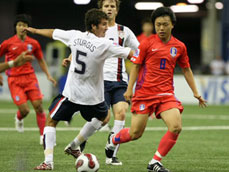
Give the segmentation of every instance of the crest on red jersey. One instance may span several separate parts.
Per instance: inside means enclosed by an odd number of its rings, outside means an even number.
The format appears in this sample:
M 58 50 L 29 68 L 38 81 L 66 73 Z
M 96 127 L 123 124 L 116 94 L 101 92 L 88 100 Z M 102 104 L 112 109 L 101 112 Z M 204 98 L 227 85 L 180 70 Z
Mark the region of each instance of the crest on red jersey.
M 170 54 L 173 58 L 174 57 L 177 55 L 177 48 L 173 47 L 171 47 L 170 50 Z
M 30 53 L 32 50 L 33 46 L 30 44 L 27 45 L 27 49 Z

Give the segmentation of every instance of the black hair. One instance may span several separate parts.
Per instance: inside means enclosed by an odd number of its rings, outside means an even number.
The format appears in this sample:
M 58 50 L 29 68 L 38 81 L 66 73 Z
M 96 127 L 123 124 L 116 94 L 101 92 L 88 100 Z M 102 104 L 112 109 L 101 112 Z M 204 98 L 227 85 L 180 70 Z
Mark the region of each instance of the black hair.
M 158 8 L 154 11 L 152 12 L 151 16 L 151 20 L 154 26 L 156 18 L 165 16 L 169 16 L 173 25 L 175 25 L 176 21 L 176 17 L 173 11 L 168 7 L 160 7 Z
M 32 19 L 30 15 L 26 14 L 18 14 L 17 16 L 16 14 L 14 25 L 15 28 L 18 22 L 23 22 L 27 24 L 29 26 L 31 26 L 32 22 Z
M 86 30 L 91 32 L 92 30 L 92 25 L 94 25 L 98 26 L 98 23 L 99 25 L 102 19 L 108 20 L 108 16 L 102 11 L 98 9 L 93 8 L 93 9 L 88 10 L 86 14 L 85 15 L 85 24 Z

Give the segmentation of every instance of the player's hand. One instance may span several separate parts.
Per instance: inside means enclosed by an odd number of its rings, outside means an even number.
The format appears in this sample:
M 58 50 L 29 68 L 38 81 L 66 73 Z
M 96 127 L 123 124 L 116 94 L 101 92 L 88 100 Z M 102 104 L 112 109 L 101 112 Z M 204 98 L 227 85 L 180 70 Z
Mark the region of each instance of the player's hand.
M 29 61 L 33 60 L 35 58 L 31 55 L 26 54 L 30 52 L 29 51 L 25 51 L 21 53 L 14 61 L 14 65 L 15 67 L 20 66 Z
M 1 74 L 0 75 L 0 86 L 3 86 L 3 78 Z
M 195 98 L 198 99 L 199 103 L 199 106 L 203 108 L 207 106 L 207 103 L 206 105 L 207 101 L 202 98 L 202 97 L 198 95 L 194 95 Z
M 24 29 L 24 32 L 29 32 L 33 34 L 37 33 L 36 32 L 36 29 L 31 27 L 28 27 Z
M 48 76 L 47 78 L 51 83 L 52 81 L 52 83 L 55 87 L 57 84 L 56 80 L 51 76 Z
M 68 67 L 71 62 L 71 59 L 69 58 L 65 58 L 64 60 L 63 58 L 62 65 L 64 67 Z
M 123 94 L 126 101 L 131 101 L 132 96 L 133 94 L 132 89 L 127 89 L 125 93 Z

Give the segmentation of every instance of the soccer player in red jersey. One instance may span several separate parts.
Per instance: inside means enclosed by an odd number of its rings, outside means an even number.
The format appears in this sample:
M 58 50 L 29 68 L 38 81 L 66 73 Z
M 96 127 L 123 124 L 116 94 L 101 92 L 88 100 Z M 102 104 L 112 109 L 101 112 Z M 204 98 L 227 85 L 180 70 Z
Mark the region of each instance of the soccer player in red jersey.
M 43 96 L 40 90 L 36 76 L 33 68 L 31 62 L 27 62 L 23 65 L 18 67 L 13 67 L 5 71 L 8 78 L 8 84 L 11 94 L 12 98 L 14 102 L 17 106 L 18 110 L 16 114 L 16 127 L 17 131 L 22 132 L 24 131 L 23 126 L 23 120 L 28 114 L 30 110 L 26 100 L 30 100 L 36 113 L 37 121 L 38 126 L 40 130 L 40 144 L 42 144 L 42 140 L 43 132 L 45 126 L 46 116 L 42 106 L 42 98 Z M 31 21 L 31 17 L 25 14 L 21 14 L 16 16 L 15 24 L 15 28 L 16 34 L 12 37 L 7 40 L 3 41 L 0 47 L 0 56 L 5 55 L 5 63 L 13 60 L 24 51 L 29 51 L 27 55 L 34 55 L 36 58 L 40 67 L 46 75 L 48 80 L 50 80 L 56 86 L 56 82 L 49 73 L 48 70 L 47 65 L 43 57 L 42 51 L 39 42 L 29 37 L 23 30 L 30 25 Z
M 162 163 L 160 162 L 162 158 L 166 156 L 167 154 L 175 144 L 182 129 L 182 122 L 181 115 L 183 108 L 180 101 L 177 100 L 174 94 L 173 79 L 174 69 L 177 62 L 181 68 L 187 82 L 193 93 L 194 97 L 198 100 L 201 107 L 206 107 L 206 101 L 200 96 L 196 87 L 192 71 L 190 67 L 189 60 L 185 44 L 173 37 L 171 33 L 176 21 L 175 15 L 169 7 L 160 7 L 153 12 L 151 17 L 156 33 L 142 42 L 139 47 L 140 51 L 139 56 L 132 58 L 133 66 L 130 75 L 128 88 L 124 95 L 127 100 L 131 100 L 133 85 L 137 79 L 137 83 L 135 93 L 132 99 L 132 105 L 131 109 L 132 115 L 131 127 L 122 129 L 119 133 L 111 135 L 106 146 L 106 153 L 111 156 L 116 145 L 140 138 L 142 135 L 145 129 L 149 115 L 155 114 L 157 118 L 161 118 L 167 126 L 168 130 L 162 138 L 159 144 L 157 151 L 148 165 L 147 168 L 149 172 L 169 172 L 169 170 L 163 167 Z
M 147 18 L 143 20 L 142 23 L 142 32 L 141 34 L 137 36 L 137 38 L 140 43 L 145 39 L 149 37 L 153 34 L 153 25 L 150 19 Z

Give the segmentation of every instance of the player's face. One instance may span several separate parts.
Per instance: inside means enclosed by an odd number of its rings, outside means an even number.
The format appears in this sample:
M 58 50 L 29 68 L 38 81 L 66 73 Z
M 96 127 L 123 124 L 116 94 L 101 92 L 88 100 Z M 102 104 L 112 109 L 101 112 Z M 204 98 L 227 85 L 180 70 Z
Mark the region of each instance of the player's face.
M 164 42 L 167 42 L 170 38 L 173 27 L 174 27 L 169 16 L 160 16 L 162 17 L 157 17 L 155 21 L 155 30 L 160 39 Z
M 101 37 L 105 37 L 105 34 L 108 28 L 108 20 L 104 19 L 102 19 L 100 23 L 99 22 L 98 26 L 93 25 L 92 27 L 92 31 L 96 36 Z
M 18 23 L 17 21 L 16 27 L 16 31 L 17 35 L 22 36 L 26 34 L 26 32 L 24 32 L 24 29 L 28 27 L 28 24 L 20 21 Z
M 110 20 L 115 19 L 115 18 L 117 15 L 117 9 L 115 0 L 105 0 L 104 2 L 103 0 L 102 11 L 104 12 L 108 15 L 109 19 Z

